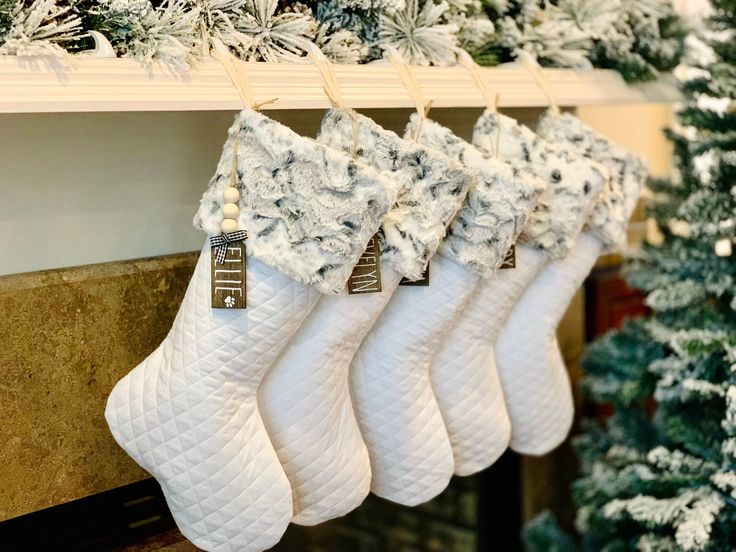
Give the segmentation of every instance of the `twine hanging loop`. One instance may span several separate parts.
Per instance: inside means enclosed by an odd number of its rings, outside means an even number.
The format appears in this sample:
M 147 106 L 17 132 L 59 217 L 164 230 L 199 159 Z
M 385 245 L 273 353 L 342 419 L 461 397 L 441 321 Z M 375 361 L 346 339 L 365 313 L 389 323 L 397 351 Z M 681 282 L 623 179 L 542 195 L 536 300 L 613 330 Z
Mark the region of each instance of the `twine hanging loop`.
M 323 84 L 323 89 L 332 106 L 338 108 L 345 108 L 345 105 L 340 86 L 333 65 L 327 58 L 323 52 L 313 43 L 309 43 L 307 47 L 307 56 L 318 70 L 321 76 Z
M 404 60 L 399 52 L 394 47 L 385 47 L 385 52 L 389 62 L 392 64 L 397 71 L 415 106 L 416 111 L 420 118 L 420 123 L 417 128 L 416 134 L 413 139 L 418 141 L 421 131 L 422 124 L 427 117 L 432 106 L 433 100 L 426 100 L 418 83 L 414 72 L 409 64 Z
M 212 47 L 211 54 L 214 58 L 221 62 L 243 102 L 244 107 L 258 112 L 264 106 L 276 102 L 276 98 L 270 99 L 260 103 L 256 102 L 250 80 L 245 69 L 244 62 L 234 56 L 222 42 L 217 38 L 211 38 Z
M 559 114 L 560 110 L 556 102 L 549 82 L 543 73 L 541 67 L 535 58 L 529 52 L 522 50 L 516 50 L 517 58 L 521 65 L 527 69 L 547 99 L 549 107 L 553 114 Z
M 499 93 L 493 93 L 484 78 L 480 67 L 465 50 L 459 50 L 458 55 L 458 63 L 468 71 L 486 104 L 487 109 L 494 113 L 498 111 Z
M 334 66 L 321 50 L 314 43 L 309 43 L 307 50 L 307 56 L 316 67 L 320 73 L 323 83 L 323 90 L 333 108 L 339 108 L 349 115 L 352 121 L 353 133 L 352 156 L 354 160 L 357 156 L 359 141 L 360 123 L 358 115 L 353 109 L 346 106 L 342 95 L 342 91 L 336 74 Z

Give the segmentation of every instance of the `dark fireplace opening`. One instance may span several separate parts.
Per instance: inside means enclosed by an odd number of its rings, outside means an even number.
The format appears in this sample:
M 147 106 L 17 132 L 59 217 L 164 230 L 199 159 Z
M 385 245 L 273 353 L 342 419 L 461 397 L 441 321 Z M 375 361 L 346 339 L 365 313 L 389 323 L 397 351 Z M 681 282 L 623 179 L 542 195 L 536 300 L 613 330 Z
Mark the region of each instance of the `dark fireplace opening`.
M 280 543 L 271 550 L 279 552 L 514 552 L 521 549 L 519 534 L 521 527 L 520 463 L 517 455 L 507 452 L 494 466 L 474 476 L 454 478 L 446 490 L 434 500 L 413 508 L 403 507 L 371 495 L 360 508 L 344 517 L 313 527 L 290 526 Z M 0 541 L 5 552 L 37 550 L 60 552 L 124 552 L 166 550 L 197 550 L 193 546 L 181 547 L 186 541 L 178 532 L 157 482 L 153 479 L 146 480 L 18 517 L 0 523 Z

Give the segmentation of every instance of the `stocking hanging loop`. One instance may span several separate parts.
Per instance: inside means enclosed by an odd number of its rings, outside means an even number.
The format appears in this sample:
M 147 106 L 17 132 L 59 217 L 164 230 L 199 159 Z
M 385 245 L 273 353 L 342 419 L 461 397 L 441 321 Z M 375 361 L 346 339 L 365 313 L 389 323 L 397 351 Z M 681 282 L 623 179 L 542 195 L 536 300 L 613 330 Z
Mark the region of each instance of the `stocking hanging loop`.
M 466 69 L 470 74 L 473 80 L 486 103 L 487 109 L 494 113 L 498 112 L 499 94 L 493 93 L 482 75 L 480 68 L 467 51 L 460 49 L 458 53 L 458 63 Z
M 244 67 L 244 63 L 233 55 L 223 43 L 217 38 L 211 38 L 212 47 L 211 54 L 214 58 L 221 62 L 243 102 L 245 107 L 258 112 L 262 106 L 275 102 L 275 98 L 260 103 L 256 103 L 252 87 L 249 79 Z
M 388 60 L 396 69 L 400 76 L 405 87 L 409 93 L 414 104 L 417 112 L 422 120 L 426 119 L 431 108 L 432 100 L 426 100 L 419 86 L 413 71 L 395 48 L 389 46 L 384 47 Z
M 341 89 L 333 66 L 322 51 L 315 44 L 310 42 L 307 48 L 307 56 L 319 71 L 323 82 L 323 89 L 333 107 L 341 108 L 345 108 L 344 100 L 342 96 Z
M 530 54 L 523 50 L 517 50 L 516 52 L 517 58 L 521 65 L 528 70 L 533 78 L 544 94 L 548 102 L 550 110 L 554 114 L 559 114 L 559 108 L 551 91 L 550 83 L 544 75 L 540 66 L 536 59 Z
M 338 80 L 333 65 L 321 50 L 313 43 L 309 43 L 307 50 L 307 56 L 310 60 L 317 68 L 323 80 L 323 89 L 331 104 L 335 108 L 341 109 L 351 117 L 353 129 L 353 140 L 352 155 L 355 160 L 357 156 L 360 126 L 360 122 L 357 114 L 353 109 L 346 107 Z

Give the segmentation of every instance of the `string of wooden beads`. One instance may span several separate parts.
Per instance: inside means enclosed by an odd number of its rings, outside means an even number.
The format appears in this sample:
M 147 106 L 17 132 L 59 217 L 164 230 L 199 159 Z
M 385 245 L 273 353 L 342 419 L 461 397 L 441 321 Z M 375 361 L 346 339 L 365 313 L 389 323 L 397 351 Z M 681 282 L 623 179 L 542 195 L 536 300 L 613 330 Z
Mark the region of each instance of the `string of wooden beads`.
M 223 219 L 219 227 L 223 233 L 228 234 L 238 230 L 238 219 L 240 213 L 238 203 L 240 198 L 240 194 L 237 188 L 237 149 L 239 145 L 239 138 L 235 143 L 234 147 L 233 164 L 230 186 L 224 190 L 223 196 L 224 202 L 222 209 Z

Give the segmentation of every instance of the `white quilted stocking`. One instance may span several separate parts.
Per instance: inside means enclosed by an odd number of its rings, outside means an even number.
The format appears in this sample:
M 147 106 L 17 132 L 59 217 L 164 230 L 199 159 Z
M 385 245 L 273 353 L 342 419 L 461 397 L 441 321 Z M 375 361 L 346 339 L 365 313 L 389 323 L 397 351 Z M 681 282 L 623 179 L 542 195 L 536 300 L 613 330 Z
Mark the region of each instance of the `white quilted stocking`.
M 261 551 L 276 544 L 292 516 L 291 487 L 267 434 L 258 407 L 258 389 L 262 379 L 323 293 L 337 293 L 343 288 L 352 269 L 396 198 L 393 184 L 372 169 L 340 153 L 299 136 L 261 114 L 245 110 L 236 117 L 215 174 L 201 202 L 194 224 L 212 234 L 219 232 L 225 187 L 236 186 L 240 196 L 238 227 L 247 231 L 246 310 L 211 309 L 211 252 L 208 244 L 204 247 L 173 327 L 160 347 L 116 385 L 109 398 L 106 414 L 113 435 L 130 456 L 157 478 L 180 530 L 197 545 L 209 551 Z
M 512 423 L 511 447 L 519 452 L 531 454 L 544 454 L 560 444 L 569 431 L 573 415 L 573 402 L 569 380 L 555 336 L 556 327 L 576 289 L 584 280 L 602 250 L 619 246 L 625 242 L 627 222 L 636 204 L 647 170 L 643 161 L 601 135 L 570 114 L 557 114 L 549 112 L 540 119 L 537 130 L 542 137 L 604 165 L 610 173 L 610 179 L 596 201 L 587 224 L 588 231 L 582 234 L 577 245 L 564 260 L 552 262 L 532 284 L 513 312 L 499 339 L 497 351 L 497 358 Z
M 464 267 L 442 256 L 435 256 L 430 263 L 430 287 L 404 286 L 399 288 L 360 348 L 353 362 L 350 373 L 351 392 L 362 434 L 368 448 L 373 475 L 371 490 L 379 496 L 409 506 L 425 502 L 440 493 L 448 484 L 454 469 L 451 446 L 431 386 L 429 367 L 443 334 L 465 303 L 479 277 Z
M 559 445 L 566 437 L 573 421 L 574 403 L 566 368 L 560 356 L 555 335 L 557 326 L 573 296 L 588 274 L 602 250 L 603 243 L 589 232 L 583 232 L 566 259 L 549 263 L 524 293 L 512 311 L 499 336 L 496 347 L 496 358 L 512 426 L 510 447 L 515 451 L 531 455 L 545 454 Z
M 290 486 L 270 443 L 257 408 L 257 389 L 263 375 L 318 299 L 318 292 L 285 276 L 254 259 L 249 260 L 247 275 L 248 309 L 233 311 L 210 308 L 210 247 L 205 245 L 171 331 L 158 349 L 117 384 L 109 397 L 106 417 L 113 435 L 122 448 L 159 481 L 175 520 L 185 536 L 202 549 L 216 551 L 264 550 L 277 543 L 291 518 L 292 510 Z
M 511 431 L 511 426 L 493 352 L 497 336 L 509 313 L 528 285 L 549 260 L 549 256 L 522 245 L 516 247 L 517 268 L 500 271 L 488 278 L 480 281 L 452 329 L 443 341 L 442 348 L 435 358 L 431 372 L 433 386 L 452 445 L 456 475 L 470 475 L 490 466 L 508 447 Z
M 495 112 L 485 111 L 475 124 L 473 142 L 478 148 L 491 153 L 497 151 L 500 157 L 521 168 L 525 168 L 546 182 L 547 186 L 522 231 L 517 248 L 516 268 L 499 271 L 480 282 L 466 308 L 457 319 L 434 362 L 431 373 L 434 390 L 452 443 L 456 474 L 469 475 L 490 466 L 508 447 L 511 429 L 493 352 L 496 337 L 517 299 L 551 258 L 565 255 L 574 242 L 607 178 L 607 170 L 588 160 L 548 143 L 512 119 Z
M 414 505 L 431 499 L 446 487 L 454 470 L 452 448 L 432 387 L 429 371 L 442 339 L 453 324 L 482 275 L 492 273 L 500 265 L 506 252 L 515 239 L 545 184 L 525 171 L 514 171 L 510 166 L 483 154 L 442 126 L 430 120 L 421 121 L 414 114 L 407 128 L 406 136 L 417 136 L 421 144 L 444 152 L 450 158 L 460 162 L 474 173 L 475 180 L 440 249 L 441 254 L 430 262 L 430 285 L 426 287 L 400 287 L 363 343 L 351 366 L 351 391 L 361 431 L 368 448 L 373 474 L 371 490 L 381 497 L 406 505 Z
M 269 434 L 293 489 L 294 522 L 305 525 L 314 525 L 349 512 L 364 500 L 370 489 L 371 470 L 367 451 L 356 422 L 348 386 L 348 369 L 355 352 L 398 285 L 402 276 L 389 268 L 382 271 L 382 292 L 373 294 L 325 296 L 321 299 L 265 381 L 259 395 Z
M 457 211 L 472 181 L 472 175 L 442 155 L 416 143 L 404 140 L 364 116 L 333 108 L 325 115 L 318 141 L 349 153 L 353 147 L 356 118 L 359 125 L 357 157 L 402 185 L 396 204 L 383 221 L 381 268 L 382 289 L 380 293 L 352 295 L 346 293 L 322 298 L 266 378 L 260 392 L 260 402 L 267 430 L 292 487 L 294 514 L 293 521 L 300 524 L 313 525 L 347 513 L 359 505 L 370 490 L 371 471 L 368 454 L 355 417 L 349 391 L 348 374 L 350 363 L 359 346 L 396 289 L 402 276 L 415 279 L 421 275 L 429 259 L 437 249 L 449 223 Z

